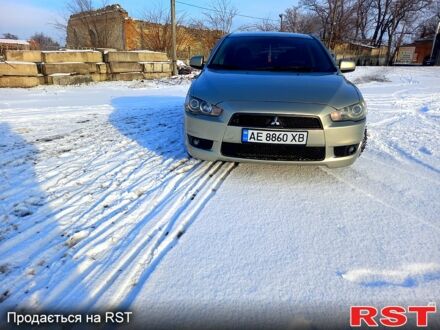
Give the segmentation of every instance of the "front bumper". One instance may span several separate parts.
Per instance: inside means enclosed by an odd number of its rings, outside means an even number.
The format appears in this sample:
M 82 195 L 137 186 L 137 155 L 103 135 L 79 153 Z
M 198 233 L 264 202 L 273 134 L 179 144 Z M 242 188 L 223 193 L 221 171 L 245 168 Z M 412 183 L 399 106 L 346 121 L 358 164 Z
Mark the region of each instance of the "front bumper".
M 330 167 L 350 166 L 359 156 L 365 128 L 366 121 L 352 122 L 332 122 L 329 115 L 334 109 L 327 106 L 312 104 L 265 102 L 252 103 L 236 102 L 220 104 L 225 112 L 219 117 L 212 117 L 200 115 L 195 115 L 185 112 L 185 140 L 187 149 L 190 155 L 199 159 L 211 161 L 258 162 L 278 164 L 323 165 Z M 253 113 L 260 114 L 310 116 L 319 118 L 322 124 L 322 129 L 290 129 L 295 130 L 308 131 L 308 138 L 306 147 L 322 147 L 326 150 L 322 160 L 310 160 L 304 161 L 253 159 L 227 156 L 222 153 L 222 143 L 230 143 L 241 144 L 242 128 L 254 128 L 227 125 L 234 113 Z M 213 141 L 212 148 L 206 150 L 192 146 L 189 142 L 188 135 L 193 137 Z M 337 157 L 334 153 L 336 146 L 357 145 L 357 150 L 349 156 Z

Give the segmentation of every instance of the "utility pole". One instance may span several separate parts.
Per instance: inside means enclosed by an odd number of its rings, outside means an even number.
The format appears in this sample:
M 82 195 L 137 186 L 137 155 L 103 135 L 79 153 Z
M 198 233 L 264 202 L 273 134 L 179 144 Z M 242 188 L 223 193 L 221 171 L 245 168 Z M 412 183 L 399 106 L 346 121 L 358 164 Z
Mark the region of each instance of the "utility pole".
M 283 32 L 283 14 L 279 14 L 280 20 L 280 32 Z
M 433 43 L 431 51 L 430 59 L 431 61 L 435 61 L 434 64 L 437 64 L 438 52 L 437 50 L 436 59 L 433 58 L 436 44 L 437 39 L 440 32 L 440 20 L 437 26 L 435 34 L 433 39 Z
M 172 72 L 173 76 L 178 74 L 177 67 L 177 63 L 176 44 L 176 26 L 175 7 L 175 0 L 171 0 L 171 15 L 172 35 Z

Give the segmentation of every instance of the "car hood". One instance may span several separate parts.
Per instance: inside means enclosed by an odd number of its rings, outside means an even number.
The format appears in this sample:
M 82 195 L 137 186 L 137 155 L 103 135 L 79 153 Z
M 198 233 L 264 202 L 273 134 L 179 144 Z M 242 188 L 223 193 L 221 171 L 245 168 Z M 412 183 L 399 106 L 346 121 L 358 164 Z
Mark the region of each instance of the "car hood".
M 222 102 L 283 102 L 310 103 L 327 105 L 337 108 L 341 108 L 359 102 L 360 96 L 356 87 L 345 79 L 343 75 L 333 74 L 299 73 L 283 72 L 269 72 L 221 71 L 205 69 L 193 83 L 190 91 L 191 95 L 205 100 L 213 104 L 218 104 Z

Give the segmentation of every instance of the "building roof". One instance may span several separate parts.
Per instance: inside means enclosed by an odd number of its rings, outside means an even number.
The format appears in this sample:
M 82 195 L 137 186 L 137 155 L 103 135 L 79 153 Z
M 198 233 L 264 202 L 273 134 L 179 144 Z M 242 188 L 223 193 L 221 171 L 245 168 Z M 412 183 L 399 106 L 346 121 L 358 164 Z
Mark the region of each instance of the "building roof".
M 0 44 L 20 45 L 29 45 L 29 42 L 25 40 L 6 39 L 5 39 L 0 39 Z

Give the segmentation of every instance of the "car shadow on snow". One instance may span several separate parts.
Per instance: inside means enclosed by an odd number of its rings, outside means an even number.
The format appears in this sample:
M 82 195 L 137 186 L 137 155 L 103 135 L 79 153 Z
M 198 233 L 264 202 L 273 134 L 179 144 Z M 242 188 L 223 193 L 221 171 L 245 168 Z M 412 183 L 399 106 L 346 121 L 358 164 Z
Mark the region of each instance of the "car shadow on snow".
M 38 182 L 35 166 L 38 162 L 38 151 L 37 147 L 12 130 L 8 124 L 0 122 L 0 284 L 0 323 L 4 320 L 7 311 L 26 308 L 58 308 L 59 304 L 66 294 L 71 292 L 87 294 L 87 289 L 80 284 L 73 286 L 66 285 L 66 274 L 79 273 L 77 263 L 70 254 L 71 246 L 70 241 L 71 233 L 65 231 L 58 221 L 56 215 L 56 211 L 49 206 L 47 195 Z
M 170 96 L 136 96 L 134 97 L 121 97 L 113 99 L 111 103 L 114 109 L 109 118 L 110 123 L 124 135 L 137 143 L 146 149 L 166 159 L 182 159 L 187 157 L 183 136 L 183 109 L 184 97 Z

